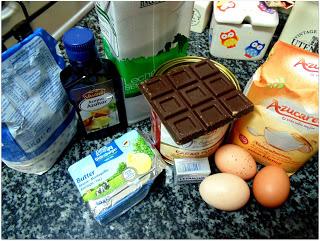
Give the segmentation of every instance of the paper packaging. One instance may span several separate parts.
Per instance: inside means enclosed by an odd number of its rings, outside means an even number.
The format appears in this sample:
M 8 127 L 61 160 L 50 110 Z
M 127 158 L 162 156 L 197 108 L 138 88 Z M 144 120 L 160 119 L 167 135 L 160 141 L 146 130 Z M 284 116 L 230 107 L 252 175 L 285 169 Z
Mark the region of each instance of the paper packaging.
M 195 1 L 193 11 L 193 13 L 191 25 L 191 31 L 199 33 L 202 33 L 206 27 L 207 25 L 212 12 L 212 6 L 213 2 L 212 1 L 202 0 L 197 0 L 199 1 Z
M 217 66 L 209 60 L 205 59 L 196 63 L 190 64 L 181 68 L 177 68 L 165 74 L 153 78 L 145 82 L 140 85 L 141 90 L 152 107 L 152 132 L 155 143 L 158 149 L 160 143 L 160 153 L 170 160 L 181 157 L 206 157 L 212 154 L 218 147 L 222 141 L 229 124 L 233 119 L 238 118 L 253 110 L 253 104 L 239 91 L 225 74 L 221 72 Z
M 105 55 L 115 63 L 124 83 L 125 100 L 128 122 L 130 124 L 149 117 L 149 109 L 147 103 L 139 91 L 138 84 L 147 79 L 151 78 L 158 67 L 163 63 L 171 59 L 187 55 L 188 43 L 188 39 L 192 15 L 193 2 L 173 2 L 151 1 L 102 1 L 96 3 L 96 11 L 98 15 Z
M 319 23 L 318 10 L 319 12 L 318 2 L 312 2 L 304 1 L 306 2 L 296 1 L 295 5 L 292 9 L 290 14 L 280 36 L 279 40 L 286 42 L 293 45 L 315 53 L 319 53 L 319 33 L 318 31 L 319 27 Z
M 63 58 L 56 52 L 57 46 L 57 41 L 42 28 L 38 28 L 33 33 L 23 40 L 10 48 L 2 54 L 2 67 L 1 74 L 2 94 L 1 98 L 2 136 L 2 161 L 11 168 L 21 172 L 41 175 L 50 169 L 67 146 L 77 131 L 77 118 L 75 110 L 68 101 L 66 92 L 64 90 L 59 78 L 59 74 L 65 66 Z
M 239 118 L 253 110 L 253 105 L 227 78 L 224 74 L 219 71 L 217 67 L 208 60 L 204 60 L 198 63 L 189 65 L 179 69 L 173 70 L 167 74 L 155 77 L 148 81 L 141 84 L 141 90 L 154 110 L 177 144 L 185 144 L 212 131 L 229 123 L 234 119 Z M 201 70 L 207 70 L 202 72 Z
M 202 181 L 205 177 L 209 176 L 211 172 L 209 162 L 207 157 L 205 158 L 188 158 L 176 159 L 174 160 L 175 164 L 174 169 L 175 179 L 174 177 L 175 181 L 176 184 L 197 183 Z
M 275 165 L 280 166 L 287 171 L 287 173 L 292 174 L 296 171 L 318 151 L 318 129 L 319 125 L 318 112 L 318 90 L 319 66 L 318 68 L 319 55 L 307 51 L 280 41 L 278 41 L 274 46 L 269 55 L 267 60 L 256 72 L 248 83 L 244 92 L 247 96 L 254 104 L 254 111 L 235 122 L 232 132 L 231 139 L 232 142 L 244 148 L 259 162 L 264 165 Z
M 88 205 L 94 217 L 101 225 L 109 222 L 121 215 L 146 197 L 155 179 L 162 171 L 164 166 L 160 154 L 153 148 L 148 143 L 142 135 L 137 130 L 133 130 L 99 149 L 70 166 L 68 170 L 80 193 L 84 202 Z

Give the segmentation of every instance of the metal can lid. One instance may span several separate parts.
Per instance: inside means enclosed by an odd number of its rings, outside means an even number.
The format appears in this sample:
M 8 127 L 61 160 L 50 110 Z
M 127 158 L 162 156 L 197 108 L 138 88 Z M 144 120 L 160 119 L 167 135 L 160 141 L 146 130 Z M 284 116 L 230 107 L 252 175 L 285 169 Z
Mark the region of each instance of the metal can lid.
M 154 75 L 154 76 L 158 76 L 166 73 L 177 67 L 190 64 L 193 63 L 199 62 L 207 58 L 203 57 L 193 56 L 184 56 L 186 57 L 181 57 L 170 60 L 159 66 Z M 234 74 L 225 66 L 213 60 L 209 60 L 212 61 L 219 70 L 233 83 L 238 90 L 241 90 L 239 82 Z

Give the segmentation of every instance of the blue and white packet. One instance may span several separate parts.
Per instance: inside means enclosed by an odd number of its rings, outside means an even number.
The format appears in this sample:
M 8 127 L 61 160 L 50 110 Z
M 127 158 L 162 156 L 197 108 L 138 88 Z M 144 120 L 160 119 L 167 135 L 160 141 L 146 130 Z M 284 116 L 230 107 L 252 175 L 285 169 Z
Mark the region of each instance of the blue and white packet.
M 2 54 L 1 84 L 2 84 L 1 106 L 2 124 L 2 161 L 8 166 L 16 170 L 27 173 L 42 174 L 50 169 L 69 143 L 76 132 L 77 122 L 77 116 L 75 110 L 69 102 L 67 95 L 60 81 L 60 72 L 65 67 L 65 63 L 62 57 L 57 52 L 57 41 L 43 29 L 39 28 L 22 41 L 14 45 Z
M 165 166 L 160 154 L 147 141 L 144 136 L 134 129 L 125 134 L 80 160 L 69 167 L 68 170 L 84 201 L 88 206 L 95 219 L 101 224 L 105 224 L 117 218 L 146 197 L 156 177 L 161 173 Z

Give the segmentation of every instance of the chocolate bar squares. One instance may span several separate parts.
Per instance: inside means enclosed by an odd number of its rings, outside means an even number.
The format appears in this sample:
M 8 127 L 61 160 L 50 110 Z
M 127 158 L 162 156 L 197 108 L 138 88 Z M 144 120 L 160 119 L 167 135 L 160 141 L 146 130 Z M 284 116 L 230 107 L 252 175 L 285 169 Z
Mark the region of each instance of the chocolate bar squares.
M 253 105 L 241 92 L 237 90 L 233 84 L 211 61 L 206 59 L 202 61 L 185 66 L 176 68 L 164 75 L 154 77 L 140 85 L 140 89 L 154 110 L 177 144 L 184 144 L 196 138 L 222 126 L 252 111 Z

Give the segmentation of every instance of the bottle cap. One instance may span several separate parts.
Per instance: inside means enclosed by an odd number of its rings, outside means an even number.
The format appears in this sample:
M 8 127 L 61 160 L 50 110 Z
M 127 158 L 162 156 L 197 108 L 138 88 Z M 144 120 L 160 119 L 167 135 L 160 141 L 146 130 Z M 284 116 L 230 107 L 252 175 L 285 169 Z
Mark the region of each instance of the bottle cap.
M 62 40 L 64 44 L 66 51 L 67 54 L 70 60 L 75 61 L 85 61 L 91 59 L 96 56 L 96 49 L 94 36 L 91 30 L 87 28 L 79 27 L 75 27 L 73 28 L 72 28 L 64 34 Z

